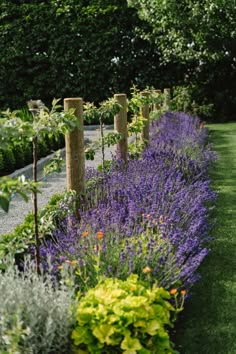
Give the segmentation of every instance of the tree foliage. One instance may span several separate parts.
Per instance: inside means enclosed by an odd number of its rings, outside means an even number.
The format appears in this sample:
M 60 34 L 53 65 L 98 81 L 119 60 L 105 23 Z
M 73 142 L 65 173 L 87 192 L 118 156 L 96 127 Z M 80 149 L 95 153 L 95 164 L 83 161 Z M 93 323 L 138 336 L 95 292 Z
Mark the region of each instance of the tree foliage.
M 203 100 L 204 95 L 208 100 L 208 102 L 214 102 L 217 113 L 225 116 L 232 117 L 236 110 L 236 102 L 234 93 L 236 88 L 236 0 L 184 0 L 180 1 L 172 0 L 129 0 L 129 4 L 137 8 L 139 15 L 151 25 L 153 31 L 145 32 L 142 30 L 143 37 L 151 39 L 157 44 L 162 56 L 162 60 L 166 62 L 176 62 L 185 64 L 185 77 L 186 83 L 192 82 L 196 86 L 196 90 L 199 100 Z
M 115 0 L 59 0 L 33 1 L 21 0 L 15 1 L 5 0 L 0 2 L 0 49 L 1 53 L 0 62 L 0 107 L 18 108 L 31 98 L 41 98 L 46 104 L 50 103 L 53 97 L 82 97 L 87 101 L 100 102 L 118 92 L 128 92 L 132 82 L 144 87 L 147 85 L 164 86 L 173 78 L 172 74 L 174 67 L 167 73 L 166 66 L 159 70 L 159 53 L 158 48 L 140 37 L 135 28 L 143 25 L 135 10 L 127 7 L 126 0 L 119 1 Z
M 141 17 L 150 23 L 154 30 L 153 34 L 159 45 L 165 60 L 172 60 L 177 58 L 182 61 L 194 60 L 198 60 L 200 64 L 205 61 L 210 61 L 215 62 L 233 54 L 232 51 L 235 50 L 236 30 L 236 4 L 235 0 L 231 1 L 225 0 L 186 0 L 179 2 L 175 0 L 150 0 L 146 1 L 140 0 L 129 0 L 130 4 L 138 8 L 139 13 Z

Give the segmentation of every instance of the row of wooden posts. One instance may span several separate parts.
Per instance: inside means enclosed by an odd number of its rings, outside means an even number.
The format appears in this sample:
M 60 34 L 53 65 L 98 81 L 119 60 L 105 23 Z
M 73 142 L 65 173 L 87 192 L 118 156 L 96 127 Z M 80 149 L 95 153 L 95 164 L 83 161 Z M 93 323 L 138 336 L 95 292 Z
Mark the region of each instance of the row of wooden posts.
M 64 110 L 67 111 L 71 109 L 75 109 L 75 115 L 78 119 L 79 123 L 79 128 L 77 128 L 71 132 L 66 134 L 65 143 L 66 141 L 66 165 L 67 187 L 67 191 L 74 190 L 78 195 L 85 194 L 85 160 L 84 137 L 83 107 L 83 98 L 66 98 L 64 101 Z M 126 94 L 115 94 L 114 98 L 122 107 L 118 114 L 114 115 L 114 130 L 122 136 L 121 140 L 115 145 L 115 153 L 116 157 L 126 162 L 128 158 L 128 141 L 127 118 L 127 98 Z M 149 115 L 150 109 L 149 104 L 144 104 L 141 108 L 141 115 L 146 119 L 144 125 L 141 135 L 143 140 L 149 141 Z M 167 100 L 170 96 L 170 89 L 164 89 L 164 93 L 167 93 Z M 143 91 L 142 95 L 147 97 L 150 93 Z M 161 90 L 156 90 L 156 93 L 161 93 Z M 165 105 L 169 105 L 167 101 Z M 157 110 L 159 107 L 155 107 Z

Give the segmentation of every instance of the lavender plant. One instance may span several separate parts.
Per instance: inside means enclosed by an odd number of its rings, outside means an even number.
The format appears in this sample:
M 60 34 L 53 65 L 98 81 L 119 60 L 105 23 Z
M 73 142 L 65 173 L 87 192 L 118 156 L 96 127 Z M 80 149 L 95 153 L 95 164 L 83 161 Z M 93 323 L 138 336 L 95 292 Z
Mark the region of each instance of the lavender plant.
M 81 290 L 96 285 L 100 275 L 110 276 L 124 279 L 131 273 L 137 273 L 143 277 L 142 270 L 146 267 L 150 267 L 149 280 L 151 284 L 156 281 L 166 288 L 179 287 L 189 288 L 198 278 L 197 269 L 208 252 L 206 246 L 209 239 L 208 210 L 207 205 L 214 200 L 215 196 L 210 189 L 210 183 L 207 177 L 207 169 L 214 156 L 206 144 L 206 130 L 200 127 L 200 120 L 182 113 L 166 113 L 158 122 L 154 122 L 151 129 L 151 140 L 139 160 L 130 160 L 126 168 L 119 162 L 114 163 L 109 172 L 103 175 L 103 195 L 99 194 L 99 182 L 95 183 L 88 193 L 89 207 L 80 211 L 82 220 L 79 227 L 71 228 L 60 228 L 54 234 L 55 241 L 49 241 L 41 246 L 41 258 L 50 253 L 53 261 L 54 272 L 58 272 L 58 268 L 62 267 L 65 260 L 71 262 L 78 276 Z M 99 178 L 99 172 L 95 172 L 96 178 Z M 98 233 L 102 233 L 102 237 L 98 239 Z

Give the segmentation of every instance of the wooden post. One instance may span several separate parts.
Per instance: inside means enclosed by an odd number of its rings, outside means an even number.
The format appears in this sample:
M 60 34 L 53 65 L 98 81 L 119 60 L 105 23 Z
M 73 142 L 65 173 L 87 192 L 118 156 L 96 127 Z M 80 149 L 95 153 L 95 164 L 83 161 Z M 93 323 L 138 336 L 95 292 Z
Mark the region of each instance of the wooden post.
M 170 92 L 170 88 L 165 88 L 164 91 L 165 97 L 164 108 L 167 110 L 169 110 L 170 106 L 170 96 L 171 98 Z
M 154 106 L 154 110 L 160 110 L 161 106 L 161 105 L 156 103 Z M 161 94 L 161 90 L 158 89 L 154 91 L 157 95 L 160 95 Z
M 141 134 L 143 141 L 144 139 L 147 143 L 149 140 L 149 105 L 148 103 L 144 103 L 140 108 L 142 117 L 146 119 L 145 123 L 144 121 L 144 126 Z M 141 94 L 143 97 L 147 98 L 149 97 L 149 93 L 145 91 L 141 92 Z
M 116 158 L 118 159 L 122 158 L 121 159 L 126 163 L 128 159 L 128 142 L 127 121 L 127 98 L 126 94 L 115 94 L 114 97 L 117 101 L 122 107 L 118 114 L 115 115 L 114 120 L 114 130 L 117 132 L 122 134 L 122 137 L 120 141 L 116 144 L 115 148 Z
M 79 123 L 79 128 L 74 129 L 72 132 L 67 133 L 65 138 L 66 148 L 66 165 L 67 191 L 75 190 L 78 195 L 85 194 L 85 164 L 84 141 L 83 113 L 83 102 L 82 98 L 65 98 L 64 101 L 64 110 L 67 111 L 72 108 L 75 109 L 75 115 L 78 119 Z

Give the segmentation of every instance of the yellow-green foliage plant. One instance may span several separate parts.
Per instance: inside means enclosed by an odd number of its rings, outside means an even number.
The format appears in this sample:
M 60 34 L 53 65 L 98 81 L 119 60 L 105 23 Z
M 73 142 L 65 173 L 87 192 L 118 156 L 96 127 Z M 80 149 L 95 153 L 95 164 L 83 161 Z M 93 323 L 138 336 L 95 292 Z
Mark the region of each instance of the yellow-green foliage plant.
M 94 288 L 90 289 L 85 296 L 80 299 L 77 310 L 77 321 L 76 326 L 72 333 L 72 337 L 75 347 L 75 353 L 80 354 L 90 353 L 95 354 L 103 353 L 144 354 L 154 353 L 161 354 L 171 354 L 176 353 L 172 346 L 166 326 L 172 326 L 171 313 L 174 309 L 168 300 L 170 299 L 169 293 L 165 290 L 155 285 L 151 288 L 145 283 L 140 281 L 137 275 L 131 274 L 125 282 L 115 278 L 109 278 L 102 281 Z

